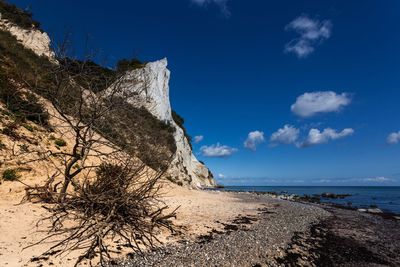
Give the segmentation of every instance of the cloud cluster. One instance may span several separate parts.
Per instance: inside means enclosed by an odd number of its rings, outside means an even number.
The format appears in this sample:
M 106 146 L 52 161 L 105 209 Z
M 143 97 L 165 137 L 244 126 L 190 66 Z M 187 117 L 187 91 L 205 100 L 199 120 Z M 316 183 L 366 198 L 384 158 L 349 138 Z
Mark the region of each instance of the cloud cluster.
M 234 148 L 224 145 L 218 143 L 210 146 L 202 146 L 200 149 L 202 155 L 206 157 L 228 157 L 238 151 L 236 148 Z
M 311 117 L 317 114 L 322 113 L 337 112 L 343 107 L 348 105 L 352 102 L 349 94 L 345 93 L 338 94 L 332 91 L 320 91 L 316 92 L 309 92 L 305 93 L 297 98 L 296 102 L 291 106 L 291 111 L 298 116 L 304 118 Z
M 386 182 L 393 181 L 393 179 L 391 179 L 381 176 L 378 177 L 368 178 L 361 179 L 364 181 L 368 182 L 372 182 L 383 183 Z
M 386 140 L 388 144 L 392 145 L 396 144 L 400 142 L 400 130 L 398 133 L 394 132 L 388 135 L 387 140 Z
M 300 130 L 290 125 L 285 125 L 283 128 L 279 129 L 271 135 L 270 139 L 271 145 L 275 146 L 279 144 L 295 144 L 299 136 Z
M 326 143 L 332 140 L 334 140 L 346 137 L 352 135 L 354 132 L 354 130 L 350 128 L 347 128 L 339 132 L 337 130 L 329 128 L 325 128 L 322 132 L 320 130 L 316 129 L 312 129 L 310 130 L 307 138 L 304 142 L 300 144 L 300 147 L 307 147 Z
M 204 136 L 202 135 L 197 135 L 199 136 L 195 136 L 193 140 L 194 143 L 197 144 L 201 142 L 202 140 L 203 142 Z
M 210 4 L 214 4 L 218 6 L 225 17 L 229 17 L 231 14 L 227 5 L 228 0 L 189 0 L 193 3 L 199 6 L 204 7 Z
M 321 21 L 317 19 L 313 19 L 305 15 L 301 15 L 289 23 L 284 30 L 296 32 L 299 36 L 286 44 L 285 48 L 285 52 L 291 53 L 295 53 L 299 58 L 304 58 L 314 52 L 315 47 L 331 36 L 332 24 L 329 20 L 325 20 Z
M 300 133 L 300 130 L 290 125 L 285 125 L 283 128 L 279 129 L 271 135 L 270 140 L 272 146 L 276 146 L 282 144 L 292 144 L 300 148 L 304 148 L 316 145 L 327 143 L 330 141 L 335 140 L 349 136 L 353 134 L 354 130 L 350 128 L 347 128 L 339 132 L 335 129 L 327 128 L 321 131 L 314 128 L 310 130 L 307 136 L 304 141 L 298 141 Z
M 382 176 L 376 176 L 378 177 L 359 178 L 329 179 L 323 179 L 317 180 L 314 182 L 328 184 L 328 183 L 343 184 L 353 184 L 353 185 L 362 183 L 372 184 L 370 183 L 376 184 L 395 183 L 398 181 L 397 179 L 389 178 Z
M 256 150 L 257 146 L 265 141 L 264 134 L 263 132 L 259 131 L 254 131 L 249 133 L 247 138 L 244 143 L 244 147 L 250 149 L 254 151 Z

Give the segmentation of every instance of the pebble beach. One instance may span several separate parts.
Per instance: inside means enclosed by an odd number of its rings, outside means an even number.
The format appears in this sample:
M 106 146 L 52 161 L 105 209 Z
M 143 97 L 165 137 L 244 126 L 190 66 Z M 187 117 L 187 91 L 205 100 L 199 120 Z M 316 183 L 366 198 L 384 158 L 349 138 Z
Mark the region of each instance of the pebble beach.
M 398 230 L 400 225 L 398 220 L 385 218 L 381 216 L 337 208 L 327 205 L 307 204 L 272 198 L 271 196 L 246 193 L 235 193 L 241 201 L 250 203 L 259 202 L 261 206 L 257 215 L 249 216 L 241 214 L 229 223 L 224 223 L 224 230 L 211 229 L 207 235 L 200 236 L 194 241 L 182 241 L 162 247 L 141 255 L 133 255 L 128 259 L 109 265 L 130 267 L 137 266 L 400 266 L 400 235 Z

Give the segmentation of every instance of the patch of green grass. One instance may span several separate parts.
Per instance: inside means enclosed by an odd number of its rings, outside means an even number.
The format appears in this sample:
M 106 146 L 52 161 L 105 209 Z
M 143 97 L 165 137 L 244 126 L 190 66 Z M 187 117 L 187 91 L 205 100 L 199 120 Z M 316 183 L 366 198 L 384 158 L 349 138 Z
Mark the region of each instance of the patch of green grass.
M 55 145 L 59 147 L 63 147 L 67 145 L 66 141 L 65 140 L 60 138 L 56 138 L 54 141 Z
M 108 88 L 117 78 L 117 74 L 115 70 L 104 67 L 98 64 L 91 60 L 83 61 L 75 59 L 67 58 L 62 58 L 64 59 L 59 59 L 59 61 L 71 76 L 74 77 L 74 81 L 83 87 L 89 89 L 94 92 L 98 92 Z
M 38 57 L 34 52 L 27 49 L 21 44 L 7 31 L 0 30 L 0 99 L 5 105 L 8 110 L 16 117 L 22 118 L 24 120 L 29 120 L 42 125 L 48 125 L 49 115 L 34 93 L 20 90 L 18 84 L 28 83 L 31 84 L 36 84 L 41 88 L 47 88 L 50 83 L 45 76 L 46 70 L 52 65 L 48 60 L 43 57 Z
M 34 132 L 35 128 L 31 125 L 27 124 L 23 124 L 23 127 L 29 131 L 32 132 Z
M 168 124 L 159 120 L 155 117 L 147 110 L 143 108 L 137 108 L 128 103 L 115 103 L 115 108 L 107 114 L 107 116 L 96 122 L 96 129 L 105 137 L 119 146 L 131 155 L 139 158 L 148 166 L 156 170 L 164 169 L 168 166 L 171 156 L 176 152 L 176 146 L 174 136 L 175 128 Z M 122 98 L 120 101 L 124 101 Z
M 7 181 L 14 181 L 18 179 L 19 178 L 19 174 L 18 176 L 17 170 L 13 169 L 5 169 L 7 170 L 3 171 L 2 178 Z

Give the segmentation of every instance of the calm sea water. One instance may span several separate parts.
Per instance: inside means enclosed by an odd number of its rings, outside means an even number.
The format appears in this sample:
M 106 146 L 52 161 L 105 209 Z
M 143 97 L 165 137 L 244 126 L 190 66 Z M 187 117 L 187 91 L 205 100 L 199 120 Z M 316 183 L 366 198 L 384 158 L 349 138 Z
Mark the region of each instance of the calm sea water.
M 390 212 L 400 214 L 400 186 L 392 187 L 347 187 L 343 186 L 337 187 L 331 186 L 327 187 L 321 186 L 227 186 L 223 190 L 240 191 L 274 192 L 279 194 L 281 193 L 301 195 L 310 195 L 326 193 L 343 194 L 348 194 L 352 195 L 343 199 L 333 199 L 321 200 L 327 202 L 331 202 L 343 205 L 348 205 L 350 202 L 353 207 L 362 208 L 368 208 L 372 205 L 377 207 L 386 212 Z

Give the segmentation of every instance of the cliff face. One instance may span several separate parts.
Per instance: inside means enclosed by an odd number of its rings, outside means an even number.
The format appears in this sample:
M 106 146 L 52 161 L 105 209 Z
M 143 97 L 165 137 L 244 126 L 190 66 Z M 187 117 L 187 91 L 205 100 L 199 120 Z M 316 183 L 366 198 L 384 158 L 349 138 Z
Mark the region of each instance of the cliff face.
M 119 81 L 126 92 L 136 92 L 140 89 L 139 97 L 131 98 L 136 100 L 128 101 L 136 107 L 144 107 L 158 119 L 172 125 L 175 129 L 174 137 L 177 149 L 169 169 L 166 174 L 172 181 L 195 188 L 214 186 L 215 182 L 210 171 L 201 163 L 196 158 L 192 152 L 189 142 L 185 135 L 184 130 L 173 120 L 169 96 L 169 84 L 170 72 L 167 68 L 167 60 L 165 59 L 159 61 L 148 63 L 145 67 L 127 72 Z M 44 56 L 54 63 L 56 63 L 55 54 L 51 49 L 49 36 L 45 33 L 35 28 L 29 29 L 24 29 L 0 17 L 0 29 L 9 31 L 20 42 L 27 48 L 30 49 L 39 56 Z
M 215 182 L 210 171 L 203 164 L 198 161 L 193 153 L 182 128 L 179 127 L 172 117 L 172 113 L 169 96 L 169 86 L 170 72 L 167 68 L 167 59 L 163 59 L 158 61 L 149 63 L 143 68 L 127 72 L 122 78 L 120 82 L 123 87 L 124 91 L 131 92 L 137 92 L 139 87 L 145 89 L 140 89 L 139 97 L 134 101 L 129 101 L 137 107 L 144 107 L 157 118 L 172 125 L 175 129 L 174 137 L 177 148 L 174 158 L 170 167 L 168 173 L 172 180 L 188 185 L 195 188 L 214 186 Z
M 14 36 L 15 36 L 18 41 L 22 43 L 25 47 L 30 49 L 38 55 L 40 56 L 44 56 L 48 57 L 51 61 L 55 62 L 55 55 L 50 46 L 51 41 L 49 37 L 46 33 L 34 28 L 30 29 L 24 29 L 4 19 L 1 19 L 1 13 L 0 15 L 0 29 L 8 31 Z

